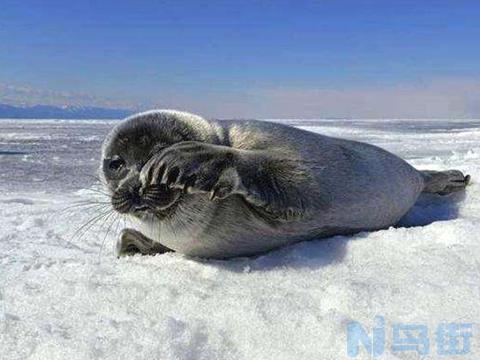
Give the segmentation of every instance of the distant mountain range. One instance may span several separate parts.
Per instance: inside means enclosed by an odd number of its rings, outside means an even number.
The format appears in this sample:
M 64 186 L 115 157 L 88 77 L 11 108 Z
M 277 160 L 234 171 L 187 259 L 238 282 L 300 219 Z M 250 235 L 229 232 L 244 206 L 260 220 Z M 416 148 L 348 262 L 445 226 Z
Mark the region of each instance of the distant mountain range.
M 134 113 L 134 110 L 124 109 L 115 109 L 98 107 L 78 106 L 69 106 L 61 107 L 45 105 L 25 106 L 15 106 L 4 104 L 0 104 L 0 118 L 31 119 L 121 119 Z

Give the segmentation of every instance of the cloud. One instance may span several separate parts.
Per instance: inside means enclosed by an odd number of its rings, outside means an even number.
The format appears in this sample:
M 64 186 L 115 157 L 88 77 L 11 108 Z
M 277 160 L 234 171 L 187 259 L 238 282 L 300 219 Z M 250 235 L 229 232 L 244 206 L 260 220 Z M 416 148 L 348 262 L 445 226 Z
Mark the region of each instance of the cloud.
M 40 89 L 36 89 L 29 86 L 18 86 L 0 83 L 0 103 L 21 106 L 48 105 L 61 107 L 66 106 L 94 106 L 110 108 L 117 108 L 132 109 L 141 108 L 142 106 L 131 101 L 120 99 L 115 99 L 100 97 L 84 93 L 72 92 L 64 92 Z
M 260 91 L 257 95 L 263 99 L 262 109 L 257 109 L 262 112 L 262 116 L 290 118 L 320 118 L 331 117 L 354 118 L 480 118 L 480 81 L 460 79 L 448 79 L 450 80 L 437 81 L 426 84 L 401 84 L 396 86 L 334 89 L 277 88 Z
M 283 87 L 241 90 L 232 88 L 228 91 L 221 91 L 213 89 L 178 89 L 158 92 L 155 96 L 142 98 L 139 94 L 132 94 L 130 98 L 123 99 L 97 96 L 81 93 L 40 90 L 25 86 L 0 85 L 0 102 L 15 105 L 32 105 L 41 104 L 59 106 L 94 106 L 140 110 L 152 108 L 174 108 L 198 113 L 204 116 L 214 118 L 400 118 L 480 118 L 480 80 L 462 78 L 437 80 L 426 83 L 404 84 L 376 87 L 316 88 Z M 135 96 L 143 102 L 134 101 Z
M 480 80 L 459 79 L 445 79 L 433 81 L 427 83 L 401 84 L 379 87 L 316 88 L 281 87 L 244 90 L 217 91 L 213 89 L 186 94 L 179 91 L 171 94 L 163 94 L 158 100 L 152 99 L 151 103 L 168 107 L 197 112 L 204 116 L 215 118 L 480 118 Z

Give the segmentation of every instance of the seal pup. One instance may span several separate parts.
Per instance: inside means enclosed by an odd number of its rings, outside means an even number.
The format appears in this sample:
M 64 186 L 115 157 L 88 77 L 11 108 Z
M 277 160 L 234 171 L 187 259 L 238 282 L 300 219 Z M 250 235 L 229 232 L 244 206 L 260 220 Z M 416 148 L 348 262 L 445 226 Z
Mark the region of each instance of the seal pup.
M 278 123 L 251 120 L 239 121 L 208 121 L 194 114 L 170 110 L 155 110 L 131 116 L 116 126 L 105 139 L 102 151 L 102 173 L 109 191 L 113 208 L 119 213 L 128 215 L 136 224 L 136 229 L 123 229 L 117 245 L 118 255 L 138 253 L 147 254 L 175 251 L 191 256 L 211 258 L 226 258 L 258 254 L 288 244 L 310 239 L 382 229 L 395 225 L 412 206 L 422 192 L 446 194 L 464 189 L 471 178 L 456 170 L 438 172 L 417 170 L 402 159 L 378 147 L 364 143 L 325 136 Z

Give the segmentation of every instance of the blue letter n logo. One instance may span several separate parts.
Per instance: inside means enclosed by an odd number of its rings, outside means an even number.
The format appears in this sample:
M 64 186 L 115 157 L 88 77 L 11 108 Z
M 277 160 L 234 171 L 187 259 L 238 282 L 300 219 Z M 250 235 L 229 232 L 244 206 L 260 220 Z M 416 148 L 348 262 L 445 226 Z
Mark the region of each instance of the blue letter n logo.
M 359 354 L 361 345 L 364 347 L 369 355 L 374 357 L 379 356 L 384 352 L 385 344 L 385 322 L 383 316 L 375 316 L 375 324 L 372 331 L 372 338 L 370 338 L 367 332 L 359 322 L 354 321 L 347 323 L 347 353 L 349 357 L 355 357 Z

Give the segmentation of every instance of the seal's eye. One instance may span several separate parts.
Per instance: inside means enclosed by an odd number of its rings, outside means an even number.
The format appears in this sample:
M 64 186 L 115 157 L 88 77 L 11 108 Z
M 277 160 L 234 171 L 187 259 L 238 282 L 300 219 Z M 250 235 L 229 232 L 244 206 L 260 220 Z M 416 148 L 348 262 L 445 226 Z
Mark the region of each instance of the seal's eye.
M 117 171 L 122 168 L 125 164 L 125 162 L 122 158 L 119 157 L 111 159 L 108 165 L 109 169 L 113 171 Z

